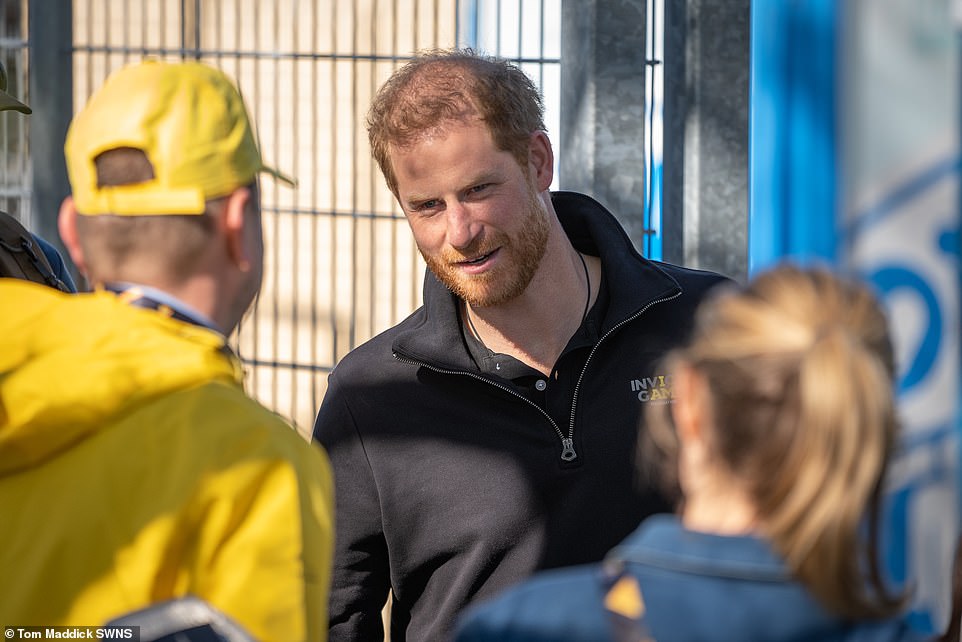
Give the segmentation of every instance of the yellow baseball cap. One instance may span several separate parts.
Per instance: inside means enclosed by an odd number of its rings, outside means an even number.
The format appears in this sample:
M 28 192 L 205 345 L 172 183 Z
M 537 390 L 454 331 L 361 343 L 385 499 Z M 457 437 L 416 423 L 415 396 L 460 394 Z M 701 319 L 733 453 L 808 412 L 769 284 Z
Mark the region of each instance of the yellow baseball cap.
M 204 214 L 205 201 L 224 196 L 252 182 L 257 174 L 264 172 L 294 186 L 293 180 L 265 164 L 261 157 L 243 100 L 233 82 L 221 71 L 200 62 L 166 62 L 150 60 L 125 67 L 110 75 L 101 89 L 94 94 L 69 126 L 65 146 L 66 163 L 77 212 L 84 215 L 129 215 Z M 95 159 L 104 152 L 123 147 L 143 150 L 153 167 L 154 178 L 140 183 L 115 186 L 98 186 Z

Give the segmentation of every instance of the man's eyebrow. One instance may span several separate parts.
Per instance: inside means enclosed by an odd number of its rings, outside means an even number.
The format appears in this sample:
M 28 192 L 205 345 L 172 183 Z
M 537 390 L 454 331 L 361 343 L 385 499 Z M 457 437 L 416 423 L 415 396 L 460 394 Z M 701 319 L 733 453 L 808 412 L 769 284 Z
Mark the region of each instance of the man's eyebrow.
M 496 170 L 490 170 L 482 173 L 471 180 L 462 188 L 466 189 L 472 186 L 486 183 L 499 182 L 501 179 L 502 174 Z
M 459 191 L 464 191 L 472 187 L 483 184 L 491 184 L 489 183 L 499 184 L 505 181 L 505 171 L 501 168 L 497 167 L 481 169 L 478 174 L 476 174 L 459 186 Z

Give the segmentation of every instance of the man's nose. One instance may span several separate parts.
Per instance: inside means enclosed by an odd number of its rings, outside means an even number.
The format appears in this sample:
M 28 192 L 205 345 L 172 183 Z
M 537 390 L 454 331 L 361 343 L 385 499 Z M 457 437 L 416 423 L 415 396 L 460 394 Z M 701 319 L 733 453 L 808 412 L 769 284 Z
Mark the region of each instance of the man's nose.
M 474 219 L 469 209 L 460 203 L 454 203 L 453 206 L 449 205 L 446 215 L 447 232 L 447 243 L 454 248 L 463 248 L 469 246 L 477 236 L 481 227 Z

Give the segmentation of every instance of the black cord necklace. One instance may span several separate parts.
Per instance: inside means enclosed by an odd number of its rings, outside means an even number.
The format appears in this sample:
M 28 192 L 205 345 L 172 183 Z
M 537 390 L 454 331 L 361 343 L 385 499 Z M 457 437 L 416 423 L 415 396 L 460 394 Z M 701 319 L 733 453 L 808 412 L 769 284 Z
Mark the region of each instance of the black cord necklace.
M 590 275 L 583 254 L 578 251 L 578 255 L 582 265 L 586 281 L 586 285 L 587 293 L 581 322 L 582 324 L 588 315 L 591 296 L 591 290 Z M 484 348 L 490 352 L 477 330 L 471 318 L 467 302 L 465 302 L 465 316 L 474 335 Z

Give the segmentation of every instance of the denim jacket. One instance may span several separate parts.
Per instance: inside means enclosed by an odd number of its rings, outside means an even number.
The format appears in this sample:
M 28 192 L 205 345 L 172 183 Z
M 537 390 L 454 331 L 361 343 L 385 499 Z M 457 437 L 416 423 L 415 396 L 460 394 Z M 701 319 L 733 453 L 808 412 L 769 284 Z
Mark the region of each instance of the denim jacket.
M 573 640 L 596 642 L 615 639 L 613 611 L 639 619 L 643 626 L 632 639 L 643 640 L 645 635 L 658 642 L 687 641 L 872 641 L 921 640 L 901 619 L 849 622 L 828 613 L 790 573 L 765 540 L 749 536 L 722 536 L 686 530 L 674 516 L 653 515 L 609 555 L 607 566 L 619 565 L 641 593 L 627 591 L 615 600 L 610 574 L 597 564 L 546 572 L 467 612 L 460 623 L 456 640 L 465 642 L 526 640 L 530 641 Z

